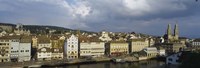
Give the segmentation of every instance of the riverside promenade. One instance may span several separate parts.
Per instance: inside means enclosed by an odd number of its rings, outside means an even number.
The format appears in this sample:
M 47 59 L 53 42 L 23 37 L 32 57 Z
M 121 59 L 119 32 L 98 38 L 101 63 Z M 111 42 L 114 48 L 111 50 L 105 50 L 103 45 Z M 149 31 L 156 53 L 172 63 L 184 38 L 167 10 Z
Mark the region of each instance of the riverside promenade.
M 48 67 L 63 66 L 67 65 L 80 64 L 94 63 L 101 62 L 108 62 L 114 57 L 94 57 L 96 58 L 86 59 L 80 59 L 66 60 L 68 59 L 58 60 L 44 61 L 35 61 L 21 62 L 6 62 L 0 63 L 0 68 L 22 68 L 37 67 Z M 124 57 L 124 59 L 127 58 L 127 60 L 131 60 L 130 57 Z M 133 60 L 131 61 L 138 61 L 135 59 Z

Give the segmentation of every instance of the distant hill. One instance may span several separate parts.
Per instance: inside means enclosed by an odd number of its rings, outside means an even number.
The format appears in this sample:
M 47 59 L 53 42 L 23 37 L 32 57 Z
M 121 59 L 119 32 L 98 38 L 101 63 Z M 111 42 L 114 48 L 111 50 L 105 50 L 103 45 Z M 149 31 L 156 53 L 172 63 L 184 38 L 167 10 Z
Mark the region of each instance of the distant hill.
M 53 32 L 55 34 L 60 34 L 63 33 L 61 34 L 68 32 L 76 33 L 78 30 L 71 29 L 62 27 L 55 26 L 51 26 L 37 25 L 23 25 L 24 30 L 31 30 L 29 31 L 33 34 L 47 34 L 51 32 Z M 0 23 L 0 28 L 5 28 L 1 30 L 5 30 L 8 32 L 13 32 L 14 28 L 15 30 L 16 24 L 4 23 Z M 91 33 L 96 33 L 94 32 L 82 30 L 80 30 L 81 34 L 82 32 Z M 6 30 L 8 27 L 10 30 Z
M 26 30 L 30 30 L 31 34 L 52 34 L 50 33 L 55 34 L 63 34 L 67 32 L 72 32 L 70 33 L 76 34 L 78 30 L 61 27 L 55 26 L 48 26 L 44 25 L 46 26 L 42 25 L 23 25 L 23 29 Z M 14 29 L 16 29 L 17 24 L 4 23 L 0 23 L 0 29 L 1 27 L 0 31 L 5 30 L 10 33 L 13 32 Z M 139 33 L 131 32 L 131 34 L 134 34 L 141 37 L 146 37 L 146 38 L 152 35 L 142 34 L 144 33 Z M 97 34 L 97 32 L 88 31 L 82 30 L 79 31 L 82 33 L 84 32 L 89 34 L 93 33 Z

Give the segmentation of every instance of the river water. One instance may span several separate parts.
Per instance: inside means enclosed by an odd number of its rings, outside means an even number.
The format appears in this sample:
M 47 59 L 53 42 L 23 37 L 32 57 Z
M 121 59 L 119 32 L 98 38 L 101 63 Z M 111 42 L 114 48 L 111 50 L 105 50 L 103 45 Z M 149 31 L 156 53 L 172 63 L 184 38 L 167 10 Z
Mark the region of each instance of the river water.
M 72 65 L 68 65 L 61 67 L 58 68 L 165 68 L 166 64 L 165 66 L 165 62 L 154 60 L 148 60 L 146 61 L 134 62 L 120 63 L 106 62 L 95 63 L 87 64 L 80 64 Z

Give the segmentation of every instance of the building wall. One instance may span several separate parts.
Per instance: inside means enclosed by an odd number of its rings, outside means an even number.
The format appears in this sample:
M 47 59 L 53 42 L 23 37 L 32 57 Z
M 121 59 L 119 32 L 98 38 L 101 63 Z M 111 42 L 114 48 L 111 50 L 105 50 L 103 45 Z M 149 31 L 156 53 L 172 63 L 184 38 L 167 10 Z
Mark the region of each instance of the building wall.
M 80 56 L 92 56 L 96 57 L 104 55 L 105 49 L 105 47 L 104 42 L 81 42 L 80 45 Z
M 38 60 L 51 60 L 52 53 L 50 52 L 38 52 L 37 54 Z
M 37 42 L 38 38 L 34 37 L 32 39 L 32 46 L 33 48 L 37 48 L 38 42 L 38 40 Z
M 52 47 L 51 43 L 39 43 L 38 46 L 37 50 L 38 49 L 40 49 L 44 47 L 51 48 L 52 48 Z
M 192 47 L 195 48 L 199 49 L 200 47 L 200 42 L 199 41 L 196 41 L 192 42 Z
M 31 57 L 31 43 L 20 43 L 20 48 L 19 49 L 20 53 L 19 51 L 19 57 L 18 61 L 30 61 Z
M 61 53 L 52 53 L 52 58 L 55 59 L 63 59 L 63 52 Z
M 124 54 L 128 54 L 129 50 L 128 47 L 128 43 L 113 43 L 111 42 L 109 46 L 108 44 L 109 49 L 108 47 L 109 51 L 108 50 L 109 54 L 109 55 L 114 56 L 116 56 Z M 107 45 L 106 44 L 106 46 L 107 46 Z
M 52 55 L 52 59 L 63 59 L 63 50 L 64 52 L 63 48 L 64 44 L 64 40 L 53 40 L 51 41 L 53 49 L 52 52 L 53 50 Z
M 91 45 L 91 54 L 94 56 L 100 56 L 104 55 L 105 51 L 105 43 L 103 42 L 94 42 L 90 43 Z
M 74 36 L 76 35 L 71 35 L 71 37 L 66 40 L 67 44 L 66 42 L 66 53 L 67 57 L 66 55 L 67 59 L 74 59 L 78 58 L 78 46 L 79 48 L 78 43 L 78 37 Z
M 81 42 L 80 45 L 80 57 L 85 56 L 91 56 L 92 55 L 91 52 L 91 47 L 92 47 L 90 43 L 86 42 Z
M 0 43 L 0 52 L 1 50 L 0 58 L 0 62 L 9 62 L 10 60 L 10 47 L 9 40 L 2 40 L 1 38 Z M 3 54 L 2 55 L 2 53 L 3 53 Z
M 40 60 L 51 60 L 52 55 L 52 51 L 47 51 L 47 49 L 43 52 L 42 50 L 41 52 L 37 51 L 37 59 Z M 51 43 L 38 43 L 38 49 L 37 50 L 41 49 L 50 48 L 51 50 L 52 46 Z
M 178 56 L 179 56 L 183 53 L 179 52 L 181 53 L 178 53 L 171 55 L 166 58 L 166 64 L 179 64 L 179 62 L 177 62 L 179 58 Z
M 21 40 L 17 39 L 11 39 L 10 41 L 11 51 L 10 58 L 13 59 L 11 58 L 18 59 L 19 55 L 19 51 L 20 53 L 19 48 L 20 48 L 19 41 Z
M 132 41 L 131 46 L 131 52 L 138 52 L 142 50 L 147 47 L 148 47 L 148 41 L 147 40 L 145 41 Z

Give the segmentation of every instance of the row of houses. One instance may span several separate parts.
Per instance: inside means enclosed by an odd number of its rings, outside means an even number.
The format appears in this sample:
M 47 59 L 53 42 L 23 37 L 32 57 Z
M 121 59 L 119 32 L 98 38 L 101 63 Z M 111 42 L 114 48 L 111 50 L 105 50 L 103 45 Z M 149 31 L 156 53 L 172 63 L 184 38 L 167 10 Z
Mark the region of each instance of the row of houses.
M 1 49 L 0 54 L 0 62 L 4 62 L 15 61 L 29 61 L 31 58 L 31 37 L 27 36 L 21 36 L 23 37 L 19 36 L 8 36 L 6 37 L 0 37 L 0 51 Z
M 144 38 L 129 40 L 131 41 L 107 41 L 103 41 L 97 37 L 78 36 L 71 34 L 73 35 L 66 35 L 68 36 L 60 35 L 49 35 L 29 36 L 22 36 L 18 35 L 14 36 L 6 36 L 0 37 L 0 62 L 7 62 L 11 61 L 15 62 L 30 61 L 31 59 L 34 60 L 52 60 L 57 59 L 55 60 L 68 59 L 76 59 L 84 57 L 99 57 L 107 55 L 110 56 L 116 56 L 128 54 L 132 52 L 138 52 L 149 46 L 149 40 Z

